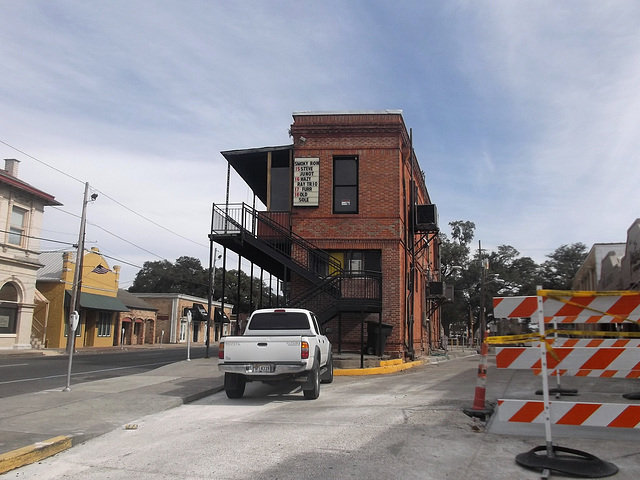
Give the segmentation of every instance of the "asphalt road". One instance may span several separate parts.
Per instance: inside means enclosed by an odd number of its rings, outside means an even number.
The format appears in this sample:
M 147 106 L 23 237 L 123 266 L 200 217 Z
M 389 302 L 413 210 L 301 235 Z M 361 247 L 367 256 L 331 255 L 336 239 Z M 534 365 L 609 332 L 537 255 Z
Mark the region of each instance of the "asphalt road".
M 140 373 L 187 359 L 187 346 L 173 346 L 139 349 L 109 349 L 94 353 L 87 351 L 77 352 L 72 359 L 71 384 Z M 12 355 L 0 355 L 0 398 L 58 388 L 64 388 L 66 384 L 69 360 L 68 354 L 48 355 L 10 354 Z M 204 358 L 205 352 L 204 345 L 190 348 L 190 359 Z M 210 357 L 217 356 L 217 346 L 212 345 L 209 350 Z

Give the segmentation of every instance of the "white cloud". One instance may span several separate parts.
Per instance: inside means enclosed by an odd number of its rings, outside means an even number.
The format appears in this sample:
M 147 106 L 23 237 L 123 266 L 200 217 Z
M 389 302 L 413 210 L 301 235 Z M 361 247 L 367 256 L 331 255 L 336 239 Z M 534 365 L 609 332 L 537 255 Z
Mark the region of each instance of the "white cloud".
M 489 248 L 505 243 L 539 260 L 563 243 L 623 240 L 628 226 L 638 215 L 634 200 L 639 179 L 640 73 L 640 9 L 635 2 L 420 2 L 338 2 L 108 1 L 65 1 L 0 2 L 0 56 L 4 60 L 0 83 L 0 139 L 24 151 L 26 156 L 0 143 L 0 155 L 21 159 L 20 178 L 56 196 L 68 211 L 80 215 L 84 181 L 149 219 L 205 245 L 212 203 L 225 201 L 226 165 L 220 150 L 286 144 L 293 110 L 403 109 L 407 126 L 414 130 L 414 144 L 445 231 L 448 220 L 474 220 L 478 237 Z M 87 235 L 112 256 L 137 264 L 156 258 L 130 243 L 173 261 L 184 254 L 207 260 L 208 251 L 140 218 L 103 196 L 89 206 L 88 219 L 127 240 L 130 244 L 91 227 Z M 47 231 L 58 238 L 77 237 L 78 218 L 50 209 L 45 217 Z M 233 201 L 250 201 L 245 186 L 233 175 L 231 193 Z M 73 180 L 30 159 L 29 154 L 81 180 Z M 129 281 L 137 269 L 126 268 Z

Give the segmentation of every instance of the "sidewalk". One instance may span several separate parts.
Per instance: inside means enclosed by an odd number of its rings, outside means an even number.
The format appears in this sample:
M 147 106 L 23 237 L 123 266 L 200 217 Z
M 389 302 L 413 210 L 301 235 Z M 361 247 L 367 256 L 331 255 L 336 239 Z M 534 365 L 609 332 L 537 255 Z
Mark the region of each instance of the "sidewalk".
M 119 428 L 137 428 L 132 422 L 141 417 L 192 402 L 223 390 L 223 374 L 217 369 L 217 357 L 177 362 L 145 373 L 75 384 L 70 392 L 62 392 L 63 387 L 0 399 L 0 474 L 28 463 L 32 463 L 70 447 Z M 450 357 L 440 355 L 405 364 L 406 367 L 427 363 L 437 363 Z M 381 374 L 399 371 L 398 366 L 392 362 L 389 366 L 369 369 L 371 374 Z M 354 373 L 335 368 L 336 375 Z M 10 355 L 33 355 L 37 352 L 16 353 Z M 48 351 L 47 354 L 64 354 L 60 352 Z
M 192 402 L 223 389 L 223 374 L 217 370 L 217 357 L 178 362 L 141 374 L 119 377 L 96 381 L 74 384 L 70 392 L 63 392 L 62 387 L 54 389 L 0 399 L 0 474 L 23 464 L 33 462 L 69 447 L 126 425 L 137 418 Z

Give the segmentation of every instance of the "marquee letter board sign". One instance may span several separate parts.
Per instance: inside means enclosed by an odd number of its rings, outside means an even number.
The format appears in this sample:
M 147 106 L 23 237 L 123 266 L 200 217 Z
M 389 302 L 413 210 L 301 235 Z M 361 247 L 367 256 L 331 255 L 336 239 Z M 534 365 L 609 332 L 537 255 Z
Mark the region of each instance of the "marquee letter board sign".
M 319 188 L 319 158 L 294 158 L 294 171 L 293 206 L 318 206 Z

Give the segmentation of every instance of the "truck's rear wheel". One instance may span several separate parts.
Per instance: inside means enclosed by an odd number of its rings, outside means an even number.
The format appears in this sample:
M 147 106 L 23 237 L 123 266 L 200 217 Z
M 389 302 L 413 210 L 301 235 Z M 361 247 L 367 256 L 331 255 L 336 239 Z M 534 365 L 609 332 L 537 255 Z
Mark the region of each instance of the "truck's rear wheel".
M 319 363 L 316 359 L 313 368 L 309 374 L 309 378 L 307 382 L 303 385 L 303 392 L 305 399 L 309 400 L 318 398 L 320 393 L 320 382 L 319 367 Z M 305 389 L 306 386 L 309 389 Z
M 333 354 L 329 353 L 329 358 L 326 365 L 326 370 L 321 376 L 321 383 L 328 384 L 332 383 L 333 379 L 333 364 L 332 355 Z
M 242 398 L 245 390 L 246 380 L 242 375 L 233 373 L 225 373 L 224 380 L 224 387 L 226 395 L 230 399 L 237 399 Z

